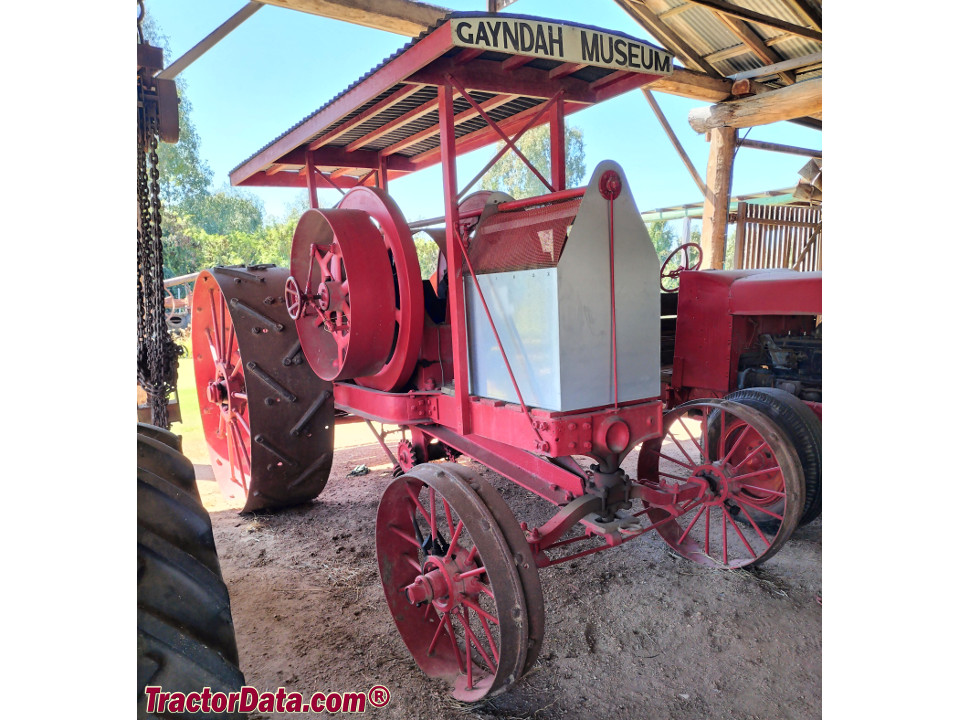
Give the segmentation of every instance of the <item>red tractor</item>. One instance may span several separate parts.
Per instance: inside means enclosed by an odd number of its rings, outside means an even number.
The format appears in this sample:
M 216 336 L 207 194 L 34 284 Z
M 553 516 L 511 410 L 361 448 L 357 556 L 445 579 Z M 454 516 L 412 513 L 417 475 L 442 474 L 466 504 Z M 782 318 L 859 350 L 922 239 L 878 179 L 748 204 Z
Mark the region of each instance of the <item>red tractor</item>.
M 502 14 L 454 13 L 233 170 L 233 185 L 305 186 L 312 202 L 294 232 L 289 270 L 271 266 L 220 267 L 200 274 L 193 297 L 193 349 L 203 420 L 216 476 L 226 494 L 245 499 L 244 512 L 309 501 L 323 491 L 332 463 L 335 410 L 403 429 L 394 450 L 377 437 L 400 471 L 383 493 L 376 520 L 377 555 L 386 601 L 405 643 L 424 673 L 449 680 L 454 697 L 469 702 L 504 691 L 534 665 L 546 624 L 538 570 L 625 543 L 654 530 L 681 555 L 714 568 L 747 567 L 768 559 L 785 543 L 805 512 L 809 481 L 796 434 L 777 412 L 781 399 L 723 399 L 743 375 L 782 390 L 792 378 L 765 358 L 793 351 L 796 339 L 817 337 L 809 308 L 778 301 L 776 318 L 756 311 L 764 293 L 732 292 L 711 319 L 697 314 L 723 294 L 705 295 L 728 273 L 681 273 L 672 380 L 662 385 L 663 316 L 659 261 L 620 166 L 601 162 L 584 188 L 567 189 L 564 174 L 564 117 L 672 72 L 671 55 L 637 39 L 584 26 Z M 550 122 L 552 156 L 547 195 L 521 200 L 490 192 L 468 194 L 474 182 L 457 186 L 457 155 L 504 139 L 506 152 L 527 129 Z M 442 167 L 444 216 L 412 228 L 386 190 L 389 180 L 437 163 Z M 458 460 L 470 457 L 558 507 L 555 515 L 539 528 L 520 523 L 495 489 Z M 422 281 L 411 229 L 429 227 L 441 250 L 434 281 Z M 315 190 L 324 185 L 344 192 L 336 208 L 319 208 Z M 795 372 L 801 393 L 812 398 L 807 361 Z M 639 445 L 636 475 L 620 466 Z
M 769 415 L 791 438 L 804 470 L 805 501 L 799 524 L 804 525 L 819 517 L 821 510 L 822 446 L 822 277 L 820 272 L 801 273 L 785 270 L 688 271 L 682 266 L 671 274 L 680 278 L 679 292 L 662 294 L 662 328 L 661 349 L 663 401 L 669 408 L 701 397 L 724 397 L 746 403 Z

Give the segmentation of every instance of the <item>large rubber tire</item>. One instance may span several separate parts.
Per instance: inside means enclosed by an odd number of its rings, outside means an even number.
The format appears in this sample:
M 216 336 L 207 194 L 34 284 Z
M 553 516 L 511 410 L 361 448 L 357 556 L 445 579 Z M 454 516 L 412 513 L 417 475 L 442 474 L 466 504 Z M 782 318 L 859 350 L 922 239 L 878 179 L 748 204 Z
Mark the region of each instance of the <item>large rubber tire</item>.
M 780 426 L 794 445 L 803 469 L 806 495 L 803 511 L 798 524 L 804 526 L 820 516 L 822 509 L 822 424 L 812 409 L 797 397 L 783 390 L 771 388 L 748 388 L 726 395 L 727 399 L 736 400 L 763 412 Z
M 192 462 L 181 453 L 179 447 L 179 438 L 171 433 L 162 435 L 167 432 L 153 426 L 138 423 L 137 440 L 137 467 L 150 472 L 194 497 L 199 505 L 200 495 L 196 485 L 195 472 Z M 173 439 L 168 436 L 173 435 L 177 442 L 177 446 L 172 445 Z
M 246 716 L 238 713 L 148 713 L 145 686 L 161 686 L 164 692 L 200 692 L 207 686 L 214 692 L 238 692 L 245 682 L 238 665 L 238 654 L 228 593 L 221 574 L 209 516 L 199 501 L 192 465 L 166 442 L 169 438 L 154 428 L 138 426 L 137 511 L 137 594 L 138 620 L 137 643 L 138 718 L 172 717 L 215 718 L 240 718 Z M 190 487 L 186 487 L 185 464 L 190 467 Z
M 162 442 L 178 452 L 182 452 L 182 441 L 181 436 L 177 435 L 169 430 L 145 423 L 137 423 L 137 429 L 138 437 L 145 436 L 158 440 Z

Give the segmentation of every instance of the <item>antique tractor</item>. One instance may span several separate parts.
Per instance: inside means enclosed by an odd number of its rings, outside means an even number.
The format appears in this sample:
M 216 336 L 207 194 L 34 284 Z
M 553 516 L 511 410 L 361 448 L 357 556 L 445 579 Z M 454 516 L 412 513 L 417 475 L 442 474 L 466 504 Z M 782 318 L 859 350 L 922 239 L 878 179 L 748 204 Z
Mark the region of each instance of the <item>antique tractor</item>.
M 449 680 L 454 697 L 470 702 L 503 691 L 533 666 L 544 638 L 544 608 L 538 569 L 599 552 L 655 531 L 679 554 L 714 568 L 746 567 L 769 559 L 793 533 L 805 506 L 805 472 L 789 430 L 763 404 L 708 396 L 667 407 L 680 397 L 662 387 L 660 264 L 620 166 L 601 162 L 584 188 L 565 188 L 564 116 L 672 72 L 670 54 L 623 34 L 518 16 L 454 13 L 232 171 L 233 184 L 306 187 L 312 204 L 293 233 L 289 270 L 271 266 L 221 267 L 202 273 L 196 281 L 192 316 L 196 377 L 214 470 L 225 493 L 244 499 L 244 512 L 308 501 L 321 493 L 331 470 L 335 411 L 399 427 L 403 436 L 392 450 L 378 432 L 382 448 L 400 469 L 383 494 L 376 520 L 377 559 L 388 606 L 407 646 L 424 673 Z M 522 200 L 457 186 L 456 156 L 502 139 L 505 152 L 525 130 L 549 121 L 553 154 L 545 195 Z M 442 164 L 444 216 L 410 226 L 387 191 L 387 181 L 436 163 Z M 556 514 L 539 528 L 518 522 L 497 491 L 457 458 L 470 457 L 558 507 Z M 411 230 L 426 227 L 441 249 L 432 280 L 422 280 Z M 316 187 L 336 187 L 344 194 L 335 208 L 319 208 Z M 639 444 L 636 475 L 620 467 Z M 683 273 L 680 302 L 692 274 Z

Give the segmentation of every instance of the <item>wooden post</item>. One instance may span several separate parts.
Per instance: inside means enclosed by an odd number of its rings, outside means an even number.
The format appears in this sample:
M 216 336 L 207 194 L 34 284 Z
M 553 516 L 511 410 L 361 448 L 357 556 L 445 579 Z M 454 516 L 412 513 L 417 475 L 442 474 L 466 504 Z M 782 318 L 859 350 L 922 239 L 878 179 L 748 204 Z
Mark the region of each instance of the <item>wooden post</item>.
M 734 269 L 743 269 L 746 232 L 745 234 L 747 203 L 739 201 L 737 209 L 737 222 L 735 246 Z
M 709 136 L 710 146 L 706 176 L 707 192 L 705 197 L 702 234 L 704 261 L 703 269 L 722 269 L 725 251 L 725 243 L 732 181 L 734 153 L 736 147 L 737 129 L 724 127 L 712 129 Z

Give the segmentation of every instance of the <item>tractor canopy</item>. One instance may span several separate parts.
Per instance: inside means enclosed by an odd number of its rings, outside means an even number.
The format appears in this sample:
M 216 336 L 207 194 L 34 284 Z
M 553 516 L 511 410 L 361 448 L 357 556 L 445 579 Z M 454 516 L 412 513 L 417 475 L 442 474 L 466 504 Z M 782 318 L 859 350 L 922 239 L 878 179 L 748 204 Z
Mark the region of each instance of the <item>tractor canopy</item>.
M 386 181 L 437 163 L 441 160 L 440 86 L 448 84 L 458 93 L 454 100 L 454 131 L 457 155 L 483 147 L 502 139 L 486 119 L 496 122 L 504 132 L 513 132 L 533 121 L 533 126 L 549 122 L 550 116 L 544 111 L 550 102 L 562 101 L 565 115 L 645 85 L 673 72 L 671 53 L 626 34 L 578 24 L 519 15 L 458 12 L 449 15 L 389 57 L 326 104 L 251 156 L 230 173 L 231 185 L 308 187 L 307 166 L 313 164 L 317 188 L 386 185 Z

